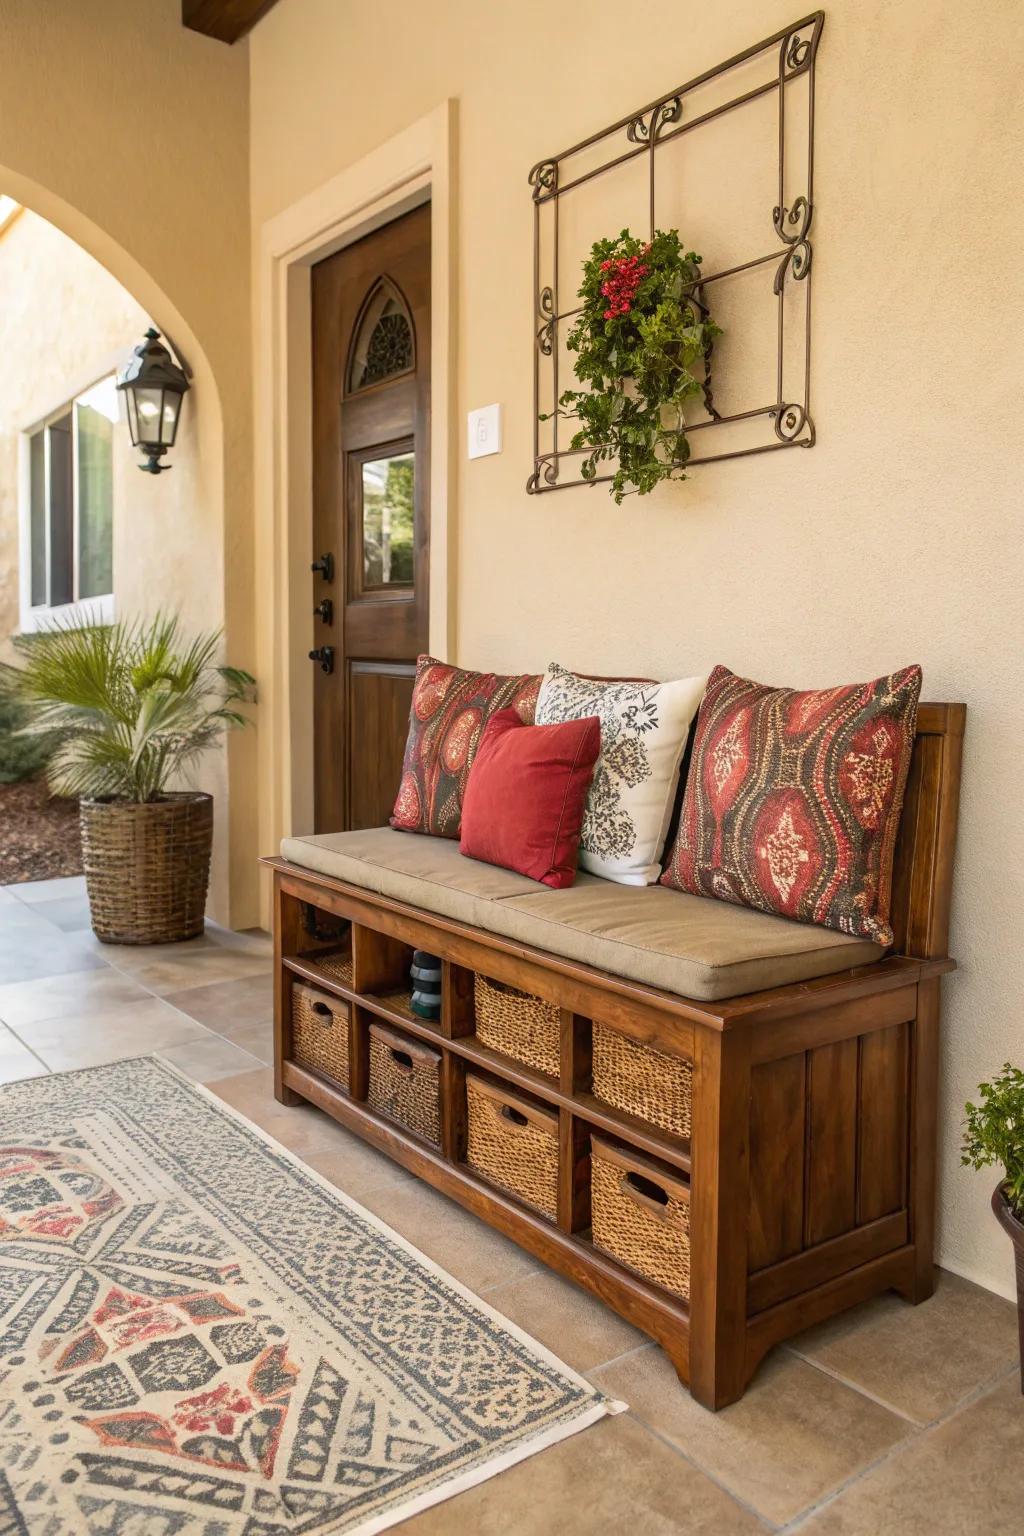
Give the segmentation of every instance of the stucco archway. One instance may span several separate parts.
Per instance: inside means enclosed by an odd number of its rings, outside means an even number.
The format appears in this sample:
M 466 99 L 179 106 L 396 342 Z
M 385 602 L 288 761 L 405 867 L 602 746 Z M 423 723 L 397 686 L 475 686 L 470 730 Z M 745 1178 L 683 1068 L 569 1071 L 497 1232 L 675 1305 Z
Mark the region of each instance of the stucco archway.
M 0 165 L 0 188 L 57 229 L 104 267 L 165 333 L 191 368 L 193 387 L 187 403 L 187 434 L 190 450 L 187 499 L 175 485 L 143 478 L 137 489 L 139 524 L 132 534 L 133 557 L 137 563 L 134 608 L 175 608 L 190 628 L 224 628 L 233 660 L 246 664 L 232 648 L 225 603 L 225 476 L 224 421 L 219 385 L 201 341 L 176 304 L 128 250 L 115 241 L 83 211 L 12 167 Z M 248 920 L 232 890 L 230 769 L 226 754 L 217 754 L 204 763 L 204 787 L 212 788 L 219 806 L 211 894 L 211 914 L 220 921 L 242 923 Z

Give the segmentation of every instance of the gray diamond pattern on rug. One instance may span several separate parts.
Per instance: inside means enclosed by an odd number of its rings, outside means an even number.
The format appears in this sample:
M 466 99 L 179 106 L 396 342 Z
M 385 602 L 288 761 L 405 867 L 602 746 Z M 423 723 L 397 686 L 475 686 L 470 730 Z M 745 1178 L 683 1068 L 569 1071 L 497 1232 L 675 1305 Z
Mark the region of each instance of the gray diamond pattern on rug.
M 381 1528 L 591 1423 L 613 1408 L 587 1383 L 511 1327 L 387 1229 L 201 1090 L 155 1059 L 134 1060 L 0 1087 L 0 1536 L 39 1532 L 51 1536 L 314 1536 Z

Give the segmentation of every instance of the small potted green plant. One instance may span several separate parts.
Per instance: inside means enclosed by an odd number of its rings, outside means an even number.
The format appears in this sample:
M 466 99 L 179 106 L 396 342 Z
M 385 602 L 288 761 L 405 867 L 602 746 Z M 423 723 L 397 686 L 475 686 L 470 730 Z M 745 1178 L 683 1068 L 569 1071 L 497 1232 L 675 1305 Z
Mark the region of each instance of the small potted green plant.
M 1024 1070 L 1006 1063 L 1001 1073 L 978 1086 L 979 1104 L 967 1103 L 961 1163 L 976 1169 L 992 1166 L 1001 1166 L 1004 1176 L 992 1195 L 992 1210 L 1014 1244 L 1021 1352 L 1021 1390 L 1024 1395 Z
M 237 706 L 252 698 L 254 680 L 247 672 L 215 663 L 221 637 L 216 631 L 185 641 L 175 617 L 160 615 L 151 620 L 89 626 L 61 625 L 13 640 L 21 663 L 2 667 L 0 692 L 22 710 L 24 734 L 44 739 L 49 755 L 46 778 L 55 794 L 79 798 L 83 857 L 93 930 L 102 942 L 126 945 L 174 942 L 197 936 L 203 928 L 212 844 L 213 808 L 211 795 L 183 787 L 202 755 L 230 729 L 249 723 Z

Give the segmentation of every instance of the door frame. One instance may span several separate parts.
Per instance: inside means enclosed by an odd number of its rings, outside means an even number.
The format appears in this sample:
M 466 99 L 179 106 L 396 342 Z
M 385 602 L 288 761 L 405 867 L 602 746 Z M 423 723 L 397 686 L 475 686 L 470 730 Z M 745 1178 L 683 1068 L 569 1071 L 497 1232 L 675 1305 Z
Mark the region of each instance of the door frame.
M 259 852 L 274 853 L 282 836 L 308 832 L 313 826 L 313 667 L 307 658 L 314 632 L 309 566 L 312 559 L 312 338 L 311 267 L 429 199 L 431 206 L 431 360 L 429 632 L 431 653 L 450 660 L 454 652 L 454 494 L 456 483 L 456 429 L 454 347 L 455 297 L 454 101 L 449 100 L 262 225 L 255 254 L 255 583 L 259 708 Z

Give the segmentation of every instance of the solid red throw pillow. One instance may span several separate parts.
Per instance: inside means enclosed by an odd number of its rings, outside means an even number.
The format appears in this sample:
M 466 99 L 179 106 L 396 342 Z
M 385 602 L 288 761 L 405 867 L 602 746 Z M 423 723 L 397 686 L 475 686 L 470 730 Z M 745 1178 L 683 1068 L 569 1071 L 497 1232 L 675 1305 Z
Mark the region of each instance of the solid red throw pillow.
M 532 724 L 542 677 L 529 674 L 511 676 L 467 671 L 422 654 L 418 659 L 401 780 L 390 823 L 394 829 L 454 839 L 458 838 L 463 794 L 484 725 L 499 711 L 512 708 L 524 723 Z
M 516 871 L 558 890 L 572 885 L 575 879 L 580 835 L 587 794 L 600 749 L 600 721 L 594 716 L 552 725 L 525 725 L 513 708 L 495 713 L 484 730 L 463 797 L 460 851 L 463 855 Z
M 699 713 L 677 838 L 660 883 L 691 893 L 730 901 L 892 945 L 889 917 L 894 849 L 913 746 L 922 673 L 916 665 L 863 684 L 804 692 L 760 685 L 719 666 L 712 672 Z

